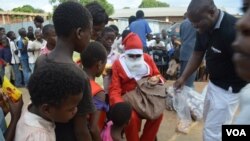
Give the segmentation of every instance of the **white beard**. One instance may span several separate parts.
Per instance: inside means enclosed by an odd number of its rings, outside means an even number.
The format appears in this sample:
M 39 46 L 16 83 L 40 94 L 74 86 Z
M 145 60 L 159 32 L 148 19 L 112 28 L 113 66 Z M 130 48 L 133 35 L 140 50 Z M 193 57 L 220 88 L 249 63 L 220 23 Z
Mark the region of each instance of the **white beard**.
M 132 75 L 136 77 L 138 76 L 142 76 L 147 74 L 148 70 L 148 69 L 144 61 L 144 59 L 142 55 L 141 57 L 134 59 L 135 58 L 131 58 L 126 55 L 125 56 L 125 63 L 128 69 Z

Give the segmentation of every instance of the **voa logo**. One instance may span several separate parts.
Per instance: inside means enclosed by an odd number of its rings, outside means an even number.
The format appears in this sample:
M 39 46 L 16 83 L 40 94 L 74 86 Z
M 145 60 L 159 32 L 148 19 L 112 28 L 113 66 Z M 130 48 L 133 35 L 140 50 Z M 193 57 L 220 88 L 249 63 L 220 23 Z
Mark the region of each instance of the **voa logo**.
M 229 136 L 233 135 L 234 136 L 246 136 L 245 130 L 243 129 L 226 129 L 227 135 Z

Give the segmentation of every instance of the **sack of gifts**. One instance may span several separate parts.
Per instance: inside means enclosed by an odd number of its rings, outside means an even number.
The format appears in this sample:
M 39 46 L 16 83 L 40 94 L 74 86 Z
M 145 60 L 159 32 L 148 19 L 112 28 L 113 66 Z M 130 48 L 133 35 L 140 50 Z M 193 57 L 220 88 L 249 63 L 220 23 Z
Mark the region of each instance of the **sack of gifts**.
M 149 76 L 145 78 L 143 78 L 137 81 L 137 87 L 133 90 L 123 95 L 123 99 L 131 104 L 134 109 L 138 114 L 141 118 L 153 120 L 158 118 L 163 112 L 166 108 L 166 95 L 167 97 L 166 90 L 166 85 L 165 85 L 161 83 L 154 83 L 150 82 Z

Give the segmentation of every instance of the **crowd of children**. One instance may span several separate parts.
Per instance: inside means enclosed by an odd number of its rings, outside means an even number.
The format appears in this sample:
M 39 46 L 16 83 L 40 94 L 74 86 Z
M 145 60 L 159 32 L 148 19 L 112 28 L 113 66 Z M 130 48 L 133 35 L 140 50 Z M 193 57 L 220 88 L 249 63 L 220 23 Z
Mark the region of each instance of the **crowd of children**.
M 4 31 L 0 38 L 0 49 L 1 67 L 0 73 L 3 78 L 3 74 L 10 80 L 18 87 L 23 87 L 28 85 L 28 81 L 30 76 L 34 71 L 35 63 L 37 59 L 41 54 L 45 54 L 51 51 L 55 47 L 56 37 L 54 26 L 50 24 L 44 26 L 44 29 L 41 22 L 38 26 L 33 33 L 33 27 L 31 26 L 28 27 L 28 34 L 25 28 L 20 28 L 18 31 L 19 36 L 17 37 L 14 31 L 8 31 L 6 35 L 5 33 L 5 29 L 1 29 Z M 37 24 L 36 20 L 42 18 L 41 16 L 38 16 L 34 19 L 34 23 Z

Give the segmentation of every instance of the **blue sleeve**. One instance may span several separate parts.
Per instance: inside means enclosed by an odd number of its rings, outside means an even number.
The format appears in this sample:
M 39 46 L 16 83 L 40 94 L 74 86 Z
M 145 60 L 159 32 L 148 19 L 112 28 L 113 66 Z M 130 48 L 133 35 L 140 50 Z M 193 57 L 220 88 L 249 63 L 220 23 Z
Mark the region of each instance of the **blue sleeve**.
M 93 97 L 93 101 L 96 107 L 96 109 L 106 111 L 106 113 L 109 109 L 109 108 L 108 104 L 103 101 L 97 98 L 99 97 L 95 96 Z
M 148 34 L 152 32 L 151 28 L 149 26 L 148 22 L 145 21 L 146 27 L 146 33 Z
M 21 39 L 17 41 L 17 43 L 18 49 L 22 49 L 23 48 L 22 44 L 22 40 Z

